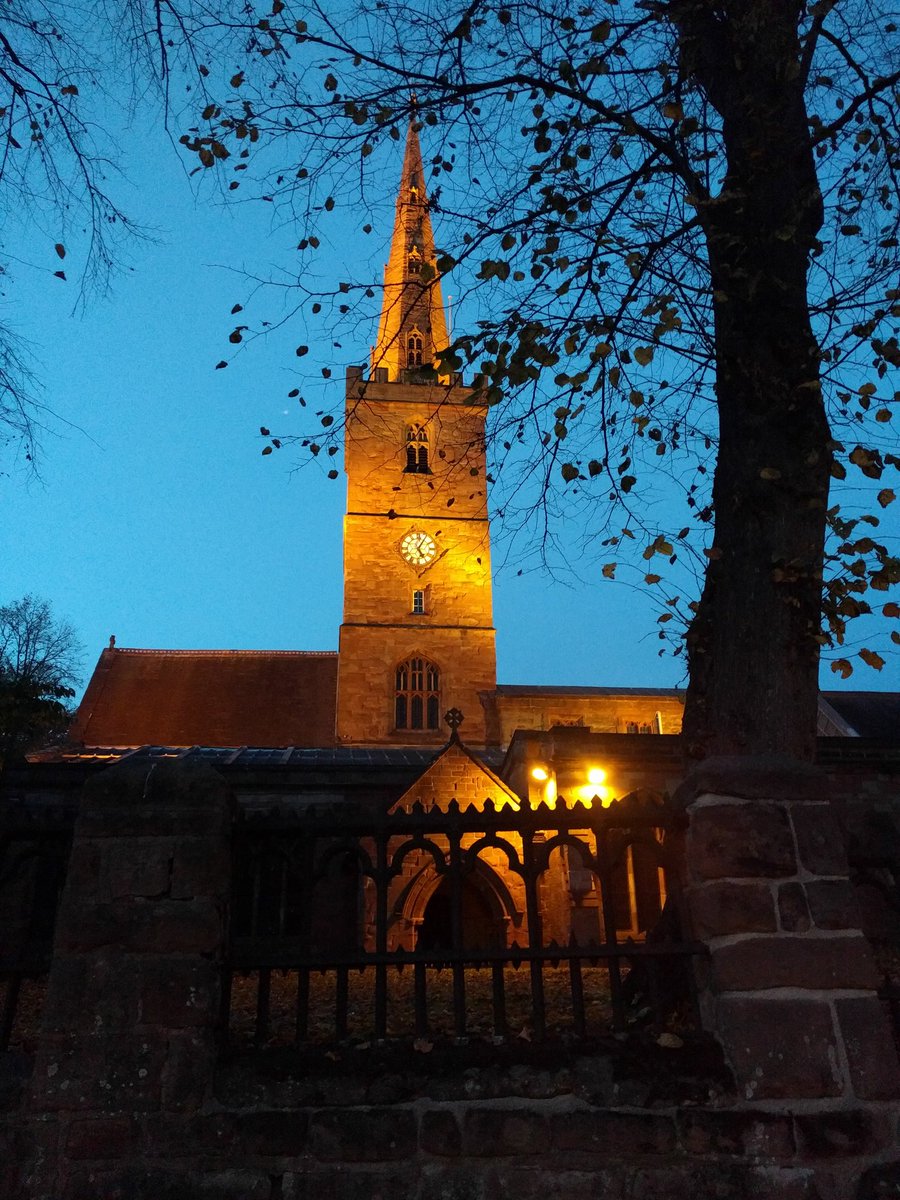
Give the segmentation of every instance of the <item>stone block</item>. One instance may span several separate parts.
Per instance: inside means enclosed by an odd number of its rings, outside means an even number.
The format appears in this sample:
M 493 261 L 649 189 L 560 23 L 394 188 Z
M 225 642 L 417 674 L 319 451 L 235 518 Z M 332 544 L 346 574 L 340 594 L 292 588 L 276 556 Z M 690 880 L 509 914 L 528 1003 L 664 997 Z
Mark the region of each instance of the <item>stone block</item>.
M 855 1200 L 893 1200 L 900 1195 L 900 1159 L 889 1163 L 878 1164 L 868 1168 L 861 1177 L 856 1195 Z
M 460 1155 L 462 1142 L 459 1126 L 453 1112 L 443 1109 L 426 1110 L 421 1116 L 419 1140 L 420 1148 L 428 1154 L 444 1157 L 454 1157 Z
M 342 1165 L 325 1168 L 312 1167 L 299 1171 L 286 1172 L 282 1179 L 282 1200 L 421 1200 L 419 1190 L 419 1169 L 415 1163 L 407 1163 L 400 1169 L 385 1166 L 373 1169 Z
M 237 1127 L 241 1145 L 241 1155 L 256 1155 L 270 1157 L 298 1157 L 304 1152 L 308 1120 L 305 1113 L 286 1110 L 245 1112 L 239 1116 Z
M 112 1038 L 105 1030 L 92 1034 L 73 1034 L 71 1038 L 45 1039 L 36 1060 L 31 1089 L 32 1110 L 50 1112 L 63 1111 L 113 1113 L 129 1110 L 136 1113 L 158 1110 L 160 1102 L 160 1083 L 165 1055 L 165 1042 L 135 1033 Z
M 410 1159 L 415 1156 L 417 1145 L 417 1132 L 415 1114 L 409 1109 L 388 1108 L 321 1110 L 311 1115 L 308 1134 L 308 1146 L 311 1153 L 321 1161 L 340 1162 L 373 1162 Z
M 469 1110 L 463 1119 L 463 1148 L 465 1154 L 483 1157 L 514 1155 L 519 1156 L 544 1153 L 550 1146 L 550 1137 L 545 1117 L 541 1113 L 531 1112 L 521 1108 L 507 1109 L 484 1108 Z
M 681 1170 L 674 1166 L 663 1168 L 640 1168 L 635 1172 L 632 1191 L 628 1195 L 631 1200 L 756 1200 L 822 1200 L 811 1171 L 807 1169 L 754 1167 L 744 1163 L 717 1162 L 695 1167 L 689 1171 Z
M 497 1169 L 497 1200 L 608 1200 L 623 1200 L 629 1194 L 626 1173 L 619 1167 L 593 1168 L 589 1170 L 573 1170 L 559 1164 L 529 1168 L 521 1168 L 503 1162 Z
M 223 925 L 220 909 L 211 899 L 180 901 L 165 899 L 155 901 L 146 900 L 101 902 L 76 906 L 64 903 L 57 926 L 57 943 L 60 950 L 69 954 L 110 948 L 137 952 L 214 954 L 222 947 Z
M 197 1028 L 171 1032 L 167 1039 L 167 1050 L 161 1076 L 161 1097 L 163 1106 L 170 1111 L 193 1111 L 201 1107 L 212 1084 L 212 1076 L 216 1053 L 215 1036 L 213 1030 Z
M 139 1018 L 139 975 L 135 961 L 129 956 L 121 956 L 101 951 L 90 955 L 57 953 L 52 965 L 42 1020 L 44 1033 L 69 1033 L 79 1031 L 90 1034 L 105 1030 L 109 1033 L 131 1031 Z
M 746 1100 L 821 1098 L 843 1094 L 843 1083 L 837 1063 L 838 1055 L 830 1006 L 822 1000 L 725 997 L 717 1002 L 717 1031 L 735 1074 L 739 1092 Z
M 690 890 L 688 901 L 694 936 L 702 940 L 714 937 L 746 932 L 772 932 L 776 931 L 775 905 L 769 884 L 755 882 L 741 883 L 723 881 Z
M 886 1122 L 881 1114 L 861 1109 L 838 1111 L 823 1111 L 812 1113 L 799 1113 L 794 1116 L 798 1152 L 804 1160 L 812 1158 L 844 1158 L 871 1154 L 889 1144 L 890 1136 Z
M 861 929 L 862 917 L 854 886 L 846 879 L 830 879 L 828 880 L 811 880 L 806 885 L 806 893 L 812 919 L 817 928 L 830 930 L 843 929 Z
M 101 843 L 84 839 L 74 841 L 71 850 L 66 875 L 65 887 L 68 894 L 78 898 L 77 902 L 101 898 Z
M 759 936 L 711 948 L 712 973 L 719 991 L 756 991 L 782 987 L 795 987 L 813 989 L 876 989 L 880 981 L 873 962 L 870 946 L 862 936 L 813 935 L 803 936 Z
M 124 1158 L 135 1153 L 140 1143 L 140 1130 L 135 1120 L 128 1116 L 93 1117 L 73 1121 L 68 1130 L 65 1141 L 65 1150 L 67 1157 L 76 1160 L 96 1160 Z
M 627 1158 L 641 1154 L 668 1154 L 674 1149 L 676 1142 L 674 1122 L 667 1116 L 623 1113 L 610 1110 L 580 1110 L 569 1112 L 558 1112 L 551 1115 L 550 1125 L 554 1149 L 564 1152 L 580 1152 Z
M 423 1168 L 420 1190 L 417 1194 L 417 1200 L 497 1200 L 498 1196 L 497 1174 L 495 1170 L 484 1167 L 438 1167 L 432 1166 Z M 389 1194 L 383 1194 L 383 1200 L 394 1200 Z
M 141 1024 L 159 1025 L 172 1029 L 211 1025 L 217 1015 L 220 989 L 220 971 L 216 964 L 207 960 L 160 957 L 143 959 L 140 963 L 140 1007 L 139 1020 Z
M 684 1108 L 679 1119 L 682 1146 L 689 1154 L 702 1155 L 721 1154 L 783 1162 L 793 1158 L 795 1149 L 791 1119 L 787 1114 L 730 1110 L 713 1110 Z
M 146 837 L 142 838 L 121 838 L 110 844 L 107 851 L 106 876 L 108 897 L 113 900 L 131 898 L 159 898 L 165 896 L 169 890 L 173 839 Z
M 810 928 L 811 920 L 803 885 L 795 882 L 778 885 L 778 910 L 780 926 L 782 930 L 790 932 L 805 932 Z
M 796 836 L 800 862 L 805 869 L 814 875 L 837 876 L 847 876 L 848 870 L 845 843 L 834 812 L 830 803 L 799 803 L 791 805 L 791 818 Z
M 271 1182 L 267 1174 L 245 1169 L 206 1172 L 185 1170 L 181 1171 L 138 1162 L 114 1171 L 95 1171 L 83 1169 L 73 1173 L 69 1187 L 61 1200 L 271 1200 Z
M 883 1100 L 900 1098 L 900 1067 L 890 1019 L 876 996 L 837 999 L 835 1006 L 848 1060 L 851 1083 L 856 1097 L 865 1100 Z
M 196 1159 L 200 1156 L 220 1157 L 224 1155 L 230 1160 L 234 1159 L 236 1151 L 243 1149 L 237 1135 L 235 1117 L 229 1113 L 189 1114 L 161 1112 L 144 1117 L 145 1141 L 145 1154 L 147 1158 L 165 1160 L 176 1158 L 187 1158 Z
M 173 899 L 185 899 L 204 896 L 217 897 L 226 895 L 229 889 L 232 867 L 230 845 L 225 839 L 212 840 L 208 838 L 186 837 L 177 840 L 172 865 L 170 893 Z
M 690 815 L 687 850 L 689 869 L 694 878 L 701 881 L 723 878 L 774 878 L 792 875 L 796 872 L 796 859 L 793 838 L 785 805 L 765 802 L 748 802 L 737 804 L 712 805 L 693 810 Z

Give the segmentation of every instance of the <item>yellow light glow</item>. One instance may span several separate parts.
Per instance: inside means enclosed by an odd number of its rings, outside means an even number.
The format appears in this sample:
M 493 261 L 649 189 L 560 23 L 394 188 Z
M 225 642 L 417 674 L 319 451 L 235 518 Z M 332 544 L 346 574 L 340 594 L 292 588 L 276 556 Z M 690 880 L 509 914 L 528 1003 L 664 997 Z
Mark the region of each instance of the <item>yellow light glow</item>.
M 540 781 L 544 781 L 548 779 L 548 773 L 545 768 L 538 766 L 533 768 L 531 773 L 533 778 Z
M 580 801 L 590 804 L 596 800 L 600 801 L 602 807 L 608 807 L 612 800 L 610 789 L 606 787 L 590 784 L 588 785 L 583 785 L 577 788 L 577 794 Z
M 602 784 L 606 778 L 606 772 L 599 768 L 591 768 L 588 772 L 588 781 L 592 784 Z

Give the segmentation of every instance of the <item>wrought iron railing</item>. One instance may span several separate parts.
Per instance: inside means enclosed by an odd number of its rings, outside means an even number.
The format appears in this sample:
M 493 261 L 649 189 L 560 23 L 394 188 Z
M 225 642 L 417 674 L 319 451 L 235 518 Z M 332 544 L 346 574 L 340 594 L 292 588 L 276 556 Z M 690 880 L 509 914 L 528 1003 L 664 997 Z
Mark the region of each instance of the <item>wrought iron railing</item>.
M 247 815 L 237 833 L 228 1005 L 232 1040 L 292 1044 L 445 1035 L 461 1038 L 478 1031 L 500 1039 L 514 1032 L 537 1039 L 558 1031 L 577 1037 L 625 1028 L 637 1019 L 662 1027 L 676 1007 L 682 1019 L 692 1020 L 695 1002 L 690 958 L 705 950 L 680 938 L 674 843 L 679 820 L 659 798 L 637 793 L 605 808 L 582 803 L 516 809 L 485 806 L 381 813 L 338 807 L 309 809 L 265 821 Z

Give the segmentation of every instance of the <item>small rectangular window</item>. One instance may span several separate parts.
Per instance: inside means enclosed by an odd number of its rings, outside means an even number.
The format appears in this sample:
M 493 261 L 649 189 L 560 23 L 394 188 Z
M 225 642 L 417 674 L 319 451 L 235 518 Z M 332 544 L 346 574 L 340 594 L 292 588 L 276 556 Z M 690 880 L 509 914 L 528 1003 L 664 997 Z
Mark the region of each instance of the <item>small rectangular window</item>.
M 425 594 L 424 590 L 413 590 L 412 599 L 412 613 L 415 615 L 425 615 Z

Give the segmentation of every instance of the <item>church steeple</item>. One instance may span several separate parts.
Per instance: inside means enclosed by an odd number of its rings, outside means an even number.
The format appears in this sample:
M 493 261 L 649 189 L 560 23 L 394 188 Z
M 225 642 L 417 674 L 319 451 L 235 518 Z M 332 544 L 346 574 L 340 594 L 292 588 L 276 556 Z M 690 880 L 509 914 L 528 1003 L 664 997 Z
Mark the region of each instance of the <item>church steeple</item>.
M 408 129 L 389 259 L 385 267 L 383 301 L 377 341 L 372 354 L 373 376 L 378 368 L 387 369 L 387 382 L 397 382 L 406 378 L 405 371 L 434 366 L 436 350 L 444 349 L 448 341 L 440 284 L 435 274 L 435 247 L 416 120 L 412 117 Z

